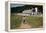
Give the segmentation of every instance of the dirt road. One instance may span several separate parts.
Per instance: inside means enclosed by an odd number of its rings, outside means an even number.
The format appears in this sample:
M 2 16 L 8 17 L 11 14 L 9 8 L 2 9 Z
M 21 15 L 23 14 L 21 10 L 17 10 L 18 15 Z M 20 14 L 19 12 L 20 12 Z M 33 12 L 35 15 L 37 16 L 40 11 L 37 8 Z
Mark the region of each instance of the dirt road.
M 27 23 L 25 24 L 20 24 L 22 25 L 18 28 L 24 29 L 28 29 L 32 27 L 33 26 L 31 26 Z

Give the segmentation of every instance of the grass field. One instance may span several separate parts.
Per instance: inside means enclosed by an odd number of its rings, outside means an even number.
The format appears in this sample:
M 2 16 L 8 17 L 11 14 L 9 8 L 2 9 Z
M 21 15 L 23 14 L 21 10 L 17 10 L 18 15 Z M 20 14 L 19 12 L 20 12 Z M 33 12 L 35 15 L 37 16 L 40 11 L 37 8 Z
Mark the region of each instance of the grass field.
M 32 28 L 38 28 L 43 26 L 43 17 L 31 16 L 29 16 L 28 18 L 28 22 L 31 26 L 32 24 Z
M 43 17 L 33 16 L 28 16 L 27 19 L 27 23 L 29 23 L 32 27 L 33 28 L 38 28 L 43 26 Z M 11 27 L 10 25 L 11 29 L 16 29 L 20 27 L 22 19 L 22 16 L 19 16 L 11 15 L 11 23 L 10 21 Z M 28 27 L 28 26 L 27 25 L 27 27 Z

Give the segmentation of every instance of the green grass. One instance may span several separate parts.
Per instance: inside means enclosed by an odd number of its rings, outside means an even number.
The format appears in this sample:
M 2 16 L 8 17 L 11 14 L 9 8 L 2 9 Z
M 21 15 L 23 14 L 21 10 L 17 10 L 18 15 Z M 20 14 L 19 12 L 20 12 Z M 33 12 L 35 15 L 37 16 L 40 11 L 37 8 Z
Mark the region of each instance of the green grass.
M 30 16 L 26 19 L 28 19 L 28 23 L 33 26 L 32 27 L 32 28 L 36 28 L 44 26 L 43 25 L 43 17 L 34 16 Z
M 27 21 L 32 27 L 33 28 L 37 28 L 43 26 L 43 17 L 33 16 L 29 16 L 27 17 Z M 11 15 L 11 23 L 10 21 L 11 27 L 10 25 L 11 29 L 18 29 L 16 28 L 20 27 L 22 19 L 22 16 L 17 16 Z M 27 27 L 28 27 L 28 26 L 27 25 Z
M 22 21 L 21 16 L 13 16 L 12 14 L 11 19 L 11 29 L 14 29 L 19 27 L 21 23 L 21 19 Z

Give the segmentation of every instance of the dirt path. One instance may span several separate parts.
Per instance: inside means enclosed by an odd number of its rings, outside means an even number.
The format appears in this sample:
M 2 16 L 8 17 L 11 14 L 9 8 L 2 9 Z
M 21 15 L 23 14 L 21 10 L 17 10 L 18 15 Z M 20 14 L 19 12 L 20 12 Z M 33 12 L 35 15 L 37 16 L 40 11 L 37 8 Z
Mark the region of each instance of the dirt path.
M 31 24 L 30 26 L 27 22 L 27 17 L 23 16 L 22 18 L 22 22 L 19 28 L 22 29 L 20 28 L 24 29 L 28 29 L 31 28 Z
M 31 28 L 31 26 L 27 23 L 25 24 L 20 24 L 22 25 L 18 28 L 27 29 Z

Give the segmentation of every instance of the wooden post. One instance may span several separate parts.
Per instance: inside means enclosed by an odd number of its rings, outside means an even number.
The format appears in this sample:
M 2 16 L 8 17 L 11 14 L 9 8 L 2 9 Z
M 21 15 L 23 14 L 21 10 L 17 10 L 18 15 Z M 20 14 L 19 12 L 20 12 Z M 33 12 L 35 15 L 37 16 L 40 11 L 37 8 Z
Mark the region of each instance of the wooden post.
M 26 16 L 22 16 L 22 24 L 24 24 L 28 21 L 26 21 Z

